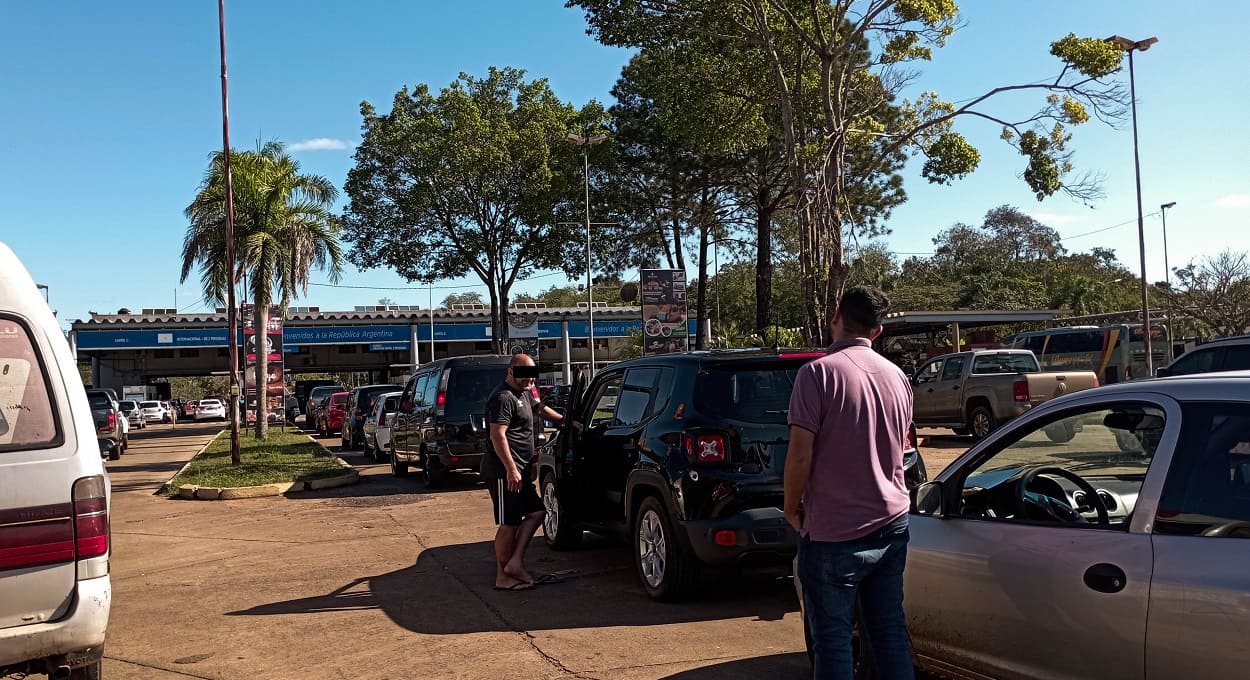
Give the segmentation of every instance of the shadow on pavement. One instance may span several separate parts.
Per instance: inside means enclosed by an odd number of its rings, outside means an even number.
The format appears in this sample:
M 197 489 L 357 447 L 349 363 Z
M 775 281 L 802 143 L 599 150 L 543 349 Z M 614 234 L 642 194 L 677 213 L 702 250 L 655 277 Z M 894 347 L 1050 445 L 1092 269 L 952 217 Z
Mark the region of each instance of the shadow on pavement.
M 947 435 L 927 435 L 923 435 L 922 451 L 925 449 L 966 449 L 976 442 L 971 436 Z
M 380 608 L 393 622 L 413 632 L 441 635 L 499 631 L 524 631 L 617 626 L 645 626 L 747 617 L 775 621 L 798 609 L 792 583 L 786 578 L 728 576 L 707 581 L 716 584 L 699 600 L 677 603 L 653 602 L 640 587 L 627 548 L 618 544 L 603 544 L 597 549 L 558 553 L 547 550 L 539 536 L 530 551 L 529 568 L 533 574 L 555 573 L 564 581 L 524 591 L 494 591 L 494 560 L 490 541 L 430 548 L 422 552 L 415 565 L 389 573 L 356 579 L 327 594 L 266 604 L 228 614 L 235 616 L 304 614 L 351 609 Z
M 768 678 L 780 679 L 793 678 L 810 678 L 812 673 L 806 653 L 801 652 L 788 653 L 742 659 L 715 664 L 664 676 L 662 680 L 722 680 Z

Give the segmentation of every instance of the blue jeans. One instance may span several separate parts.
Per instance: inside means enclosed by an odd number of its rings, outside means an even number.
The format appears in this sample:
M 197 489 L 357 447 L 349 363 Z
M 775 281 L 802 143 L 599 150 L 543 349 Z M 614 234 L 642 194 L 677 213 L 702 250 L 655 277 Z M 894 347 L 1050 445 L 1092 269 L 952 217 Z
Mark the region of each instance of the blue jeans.
M 871 647 L 877 677 L 887 680 L 914 678 L 911 650 L 903 609 L 903 577 L 909 536 L 907 514 L 862 538 L 842 542 L 824 542 L 801 538 L 799 543 L 798 568 L 804 599 L 805 613 L 812 637 L 815 660 L 813 677 L 817 680 L 854 678 L 852 635 L 858 595 L 864 630 L 860 629 L 860 644 L 868 643 Z

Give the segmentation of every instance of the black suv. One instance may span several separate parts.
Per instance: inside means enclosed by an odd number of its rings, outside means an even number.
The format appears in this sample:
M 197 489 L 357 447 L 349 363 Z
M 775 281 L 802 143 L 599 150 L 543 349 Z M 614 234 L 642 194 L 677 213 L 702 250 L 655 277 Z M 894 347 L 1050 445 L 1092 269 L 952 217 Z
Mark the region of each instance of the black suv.
M 353 388 L 350 392 L 340 434 L 342 447 L 347 450 L 353 450 L 364 447 L 365 440 L 363 428 L 365 421 L 371 412 L 375 400 L 379 395 L 398 390 L 398 386 L 391 384 L 378 384 Z
M 415 464 L 422 468 L 425 483 L 430 489 L 445 485 L 447 473 L 452 470 L 478 470 L 483 456 L 487 451 L 488 434 L 485 421 L 486 399 L 505 379 L 511 356 L 487 355 L 449 358 L 428 363 L 416 369 L 404 388 L 391 430 L 390 462 L 394 476 L 407 476 L 410 465 Z
M 631 360 L 601 371 L 585 390 L 574 388 L 565 422 L 554 439 L 539 450 L 538 461 L 542 497 L 546 511 L 543 534 L 555 549 L 576 546 L 584 529 L 630 535 L 636 569 L 648 594 L 656 599 L 678 599 L 692 591 L 701 565 L 752 567 L 789 565 L 797 551 L 797 535 L 783 517 L 783 476 L 789 433 L 787 414 L 794 379 L 800 367 L 823 352 L 717 351 L 667 355 Z M 905 456 L 907 480 L 910 487 L 928 479 L 919 451 L 913 446 Z

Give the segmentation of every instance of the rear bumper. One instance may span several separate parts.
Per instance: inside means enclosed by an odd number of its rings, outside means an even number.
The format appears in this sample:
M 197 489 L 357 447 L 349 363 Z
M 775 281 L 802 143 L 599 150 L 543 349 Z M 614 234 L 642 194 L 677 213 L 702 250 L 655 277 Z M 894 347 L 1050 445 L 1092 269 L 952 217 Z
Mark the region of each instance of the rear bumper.
M 451 470 L 466 470 L 479 471 L 484 453 L 455 454 L 444 452 L 434 456 L 438 461 L 442 467 Z
M 701 562 L 712 565 L 763 566 L 785 564 L 791 561 L 797 553 L 798 536 L 778 508 L 767 507 L 747 510 L 728 517 L 718 519 L 678 522 L 679 531 L 684 533 L 688 544 Z M 734 545 L 721 545 L 716 542 L 717 533 L 727 531 L 734 532 Z
M 59 621 L 0 629 L 0 668 L 22 664 L 26 662 L 44 660 L 54 668 L 60 665 L 77 667 L 89 664 L 101 658 L 111 605 L 111 587 L 109 577 L 78 581 L 75 602 L 70 613 Z

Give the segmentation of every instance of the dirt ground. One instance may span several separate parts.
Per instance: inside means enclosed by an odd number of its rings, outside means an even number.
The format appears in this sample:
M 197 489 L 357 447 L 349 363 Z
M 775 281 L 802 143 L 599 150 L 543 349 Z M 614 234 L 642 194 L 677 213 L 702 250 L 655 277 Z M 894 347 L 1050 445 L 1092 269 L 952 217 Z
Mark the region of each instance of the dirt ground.
M 136 431 L 126 456 L 108 464 L 113 485 L 113 602 L 104 672 L 110 679 L 169 678 L 682 678 L 808 678 L 797 602 L 789 579 L 765 575 L 713 578 L 708 595 L 692 603 L 666 604 L 650 601 L 639 586 L 627 548 L 618 542 L 597 539 L 575 552 L 552 552 L 538 535 L 528 554 L 531 572 L 563 574 L 564 582 L 524 592 L 493 591 L 492 526 L 488 494 L 474 476 L 459 476 L 447 490 L 428 492 L 416 478 L 400 479 L 355 452 L 344 457 L 363 472 L 360 485 L 280 497 L 224 502 L 170 500 L 153 493 L 219 429 L 220 425 L 182 424 Z M 930 475 L 940 470 L 926 448 Z

